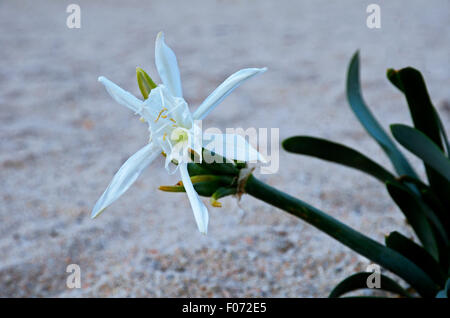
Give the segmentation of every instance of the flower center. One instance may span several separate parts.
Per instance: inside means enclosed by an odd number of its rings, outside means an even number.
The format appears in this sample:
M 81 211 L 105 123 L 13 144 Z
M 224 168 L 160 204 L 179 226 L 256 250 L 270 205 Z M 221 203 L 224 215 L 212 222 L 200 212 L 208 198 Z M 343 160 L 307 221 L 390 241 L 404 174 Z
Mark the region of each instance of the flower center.
M 173 129 L 170 136 L 170 139 L 174 144 L 182 142 L 188 142 L 189 139 L 188 130 L 180 127 L 176 127 L 178 128 Z

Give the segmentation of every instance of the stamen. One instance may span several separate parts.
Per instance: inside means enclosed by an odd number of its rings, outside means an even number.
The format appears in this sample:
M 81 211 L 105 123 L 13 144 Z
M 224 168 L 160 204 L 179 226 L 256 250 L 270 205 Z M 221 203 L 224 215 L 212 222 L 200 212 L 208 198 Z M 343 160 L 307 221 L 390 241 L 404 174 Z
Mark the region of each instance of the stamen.
M 169 121 L 170 119 L 173 123 L 177 123 L 175 122 L 177 121 L 172 118 L 169 118 Z
M 163 108 L 159 113 L 155 121 L 155 123 L 158 122 L 159 119 L 164 112 L 168 110 L 167 108 Z
M 145 121 L 144 117 L 140 117 L 139 119 L 141 122 L 145 123 Z
M 163 137 L 163 141 L 165 141 L 167 134 L 168 133 L 164 133 Z

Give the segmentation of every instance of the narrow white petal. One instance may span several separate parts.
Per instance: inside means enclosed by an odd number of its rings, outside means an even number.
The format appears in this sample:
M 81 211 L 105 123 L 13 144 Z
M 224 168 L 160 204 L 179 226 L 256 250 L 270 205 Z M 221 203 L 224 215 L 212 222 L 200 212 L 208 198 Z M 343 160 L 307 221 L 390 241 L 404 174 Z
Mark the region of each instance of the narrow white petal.
M 101 75 L 98 79 L 99 83 L 100 82 L 104 85 L 107 91 L 114 100 L 120 104 L 136 112 L 140 109 L 143 102 L 130 93 L 124 90 L 114 83 Z
M 155 60 L 157 69 L 160 77 L 164 85 L 168 88 L 172 95 L 178 97 L 182 97 L 182 89 L 179 69 L 176 57 L 173 51 L 165 44 L 164 39 L 164 34 L 160 31 L 157 36 L 155 47 Z
M 199 198 L 194 188 L 187 170 L 187 163 L 183 163 L 179 165 L 182 180 L 184 187 L 189 199 L 194 215 L 199 231 L 203 234 L 207 234 L 208 223 L 209 219 L 208 212 L 207 208 Z
M 196 110 L 193 115 L 194 120 L 200 120 L 202 119 L 236 88 L 248 79 L 260 73 L 265 72 L 268 68 L 246 68 L 248 69 L 243 69 L 235 73 L 230 76 L 210 94 Z
M 266 163 L 267 159 L 261 154 L 245 140 L 245 138 L 240 135 L 236 134 L 205 134 L 203 142 L 203 147 L 225 158 L 248 162 L 255 162 L 260 161 Z
M 159 148 L 151 143 L 140 149 L 126 161 L 115 175 L 106 190 L 98 200 L 91 213 L 91 218 L 95 218 L 100 214 L 112 203 L 119 198 L 122 194 L 126 192 L 130 186 L 134 183 L 141 173 L 160 153 Z

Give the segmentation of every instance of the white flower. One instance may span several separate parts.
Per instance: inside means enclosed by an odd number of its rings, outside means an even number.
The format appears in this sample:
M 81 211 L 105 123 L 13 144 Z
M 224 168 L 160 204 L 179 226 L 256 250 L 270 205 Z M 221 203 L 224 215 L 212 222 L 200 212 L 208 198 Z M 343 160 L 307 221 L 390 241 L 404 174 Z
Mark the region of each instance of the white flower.
M 179 70 L 174 52 L 165 44 L 163 33 L 159 32 L 156 40 L 155 55 L 156 65 L 162 84 L 151 90 L 150 94 L 145 101 L 140 100 L 104 77 L 99 77 L 99 81 L 104 85 L 108 93 L 120 104 L 130 109 L 143 118 L 149 124 L 150 138 L 149 143 L 133 155 L 126 161 L 115 175 L 106 190 L 98 200 L 92 211 L 91 217 L 95 218 L 124 193 L 135 181 L 144 169 L 159 155 L 163 152 L 166 156 L 165 167 L 169 173 L 173 173 L 179 168 L 182 181 L 192 207 L 197 225 L 201 233 L 207 234 L 208 218 L 208 210 L 195 192 L 186 167 L 190 157 L 188 152 L 194 152 L 201 157 L 202 147 L 207 148 L 213 146 L 213 150 L 220 155 L 226 155 L 221 151 L 225 147 L 217 147 L 218 141 L 226 147 L 231 147 L 235 150 L 233 159 L 244 161 L 263 159 L 261 155 L 240 136 L 218 135 L 213 136 L 214 142 L 203 145 L 198 127 L 194 124 L 194 120 L 201 120 L 241 83 L 259 73 L 264 72 L 267 68 L 254 68 L 242 69 L 229 77 L 206 98 L 192 115 L 182 95 L 182 89 Z M 177 165 L 170 164 L 173 160 L 177 162 Z M 230 146 L 230 140 L 234 141 Z

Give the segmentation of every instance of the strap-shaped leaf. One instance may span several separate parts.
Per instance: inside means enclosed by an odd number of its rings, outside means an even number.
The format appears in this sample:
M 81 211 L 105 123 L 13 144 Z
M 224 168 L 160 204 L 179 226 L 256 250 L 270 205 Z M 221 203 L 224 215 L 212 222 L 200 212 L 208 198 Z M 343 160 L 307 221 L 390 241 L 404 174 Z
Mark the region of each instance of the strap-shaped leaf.
M 395 176 L 378 164 L 359 152 L 346 146 L 323 139 L 306 136 L 296 136 L 284 140 L 282 144 L 284 149 L 293 153 L 307 155 L 319 158 L 325 160 L 337 163 L 365 172 L 383 182 L 395 179 Z
M 400 253 L 409 259 L 425 271 L 438 285 L 442 286 L 445 276 L 436 260 L 422 247 L 411 240 L 407 238 L 398 232 L 394 231 L 389 234 L 385 239 L 386 246 Z
M 438 286 L 433 281 L 421 268 L 399 253 L 379 243 L 346 225 L 320 210 L 298 199 L 276 189 L 258 180 L 251 174 L 245 185 L 245 192 L 252 196 L 281 209 L 307 222 L 337 240 L 351 249 L 389 270 L 405 280 L 416 289 L 418 293 L 424 297 L 434 297 L 438 291 Z
M 389 193 L 392 198 L 401 210 L 423 245 L 428 252 L 437 260 L 439 256 L 436 240 L 429 222 L 426 217 L 426 213 L 423 208 L 420 201 L 411 190 L 399 183 L 387 182 L 386 186 Z
M 442 124 L 441 120 L 429 96 L 425 82 L 421 73 L 418 70 L 408 67 L 397 71 L 393 70 L 388 70 L 388 77 L 404 94 L 406 98 L 410 112 L 415 128 L 422 132 L 436 144 L 443 152 L 448 154 L 449 145 L 445 129 Z M 450 199 L 448 193 L 450 193 L 450 184 L 430 166 L 426 164 L 425 167 L 428 179 L 431 187 L 448 207 L 450 210 Z
M 351 60 L 348 71 L 347 80 L 347 96 L 350 106 L 360 122 L 369 134 L 373 137 L 386 153 L 394 166 L 395 169 L 399 175 L 408 175 L 416 178 L 416 174 L 406 159 L 375 118 L 364 102 L 361 91 L 359 73 L 359 55 L 357 51 Z
M 436 144 L 431 141 L 425 134 L 414 128 L 400 124 L 395 124 L 391 126 L 391 130 L 396 140 L 407 149 L 424 161 L 428 165 L 430 166 L 445 178 L 450 183 L 450 161 Z
M 447 237 L 448 242 L 448 235 L 446 229 L 450 229 L 450 215 L 444 206 L 440 199 L 433 190 L 427 185 L 418 179 L 413 178 L 408 176 L 403 176 L 398 179 L 401 183 L 406 184 L 414 184 L 418 190 L 424 202 L 430 209 L 426 209 L 432 212 L 427 216 L 429 220 L 436 228 L 438 230 L 445 233 L 442 237 Z
M 441 122 L 438 114 L 430 99 L 425 82 L 421 73 L 417 70 L 411 67 L 407 67 L 397 71 L 392 69 L 388 70 L 387 74 L 389 80 L 403 92 L 406 98 L 415 128 L 421 131 L 426 135 L 442 150 L 444 150 L 442 139 L 443 137 L 445 139 L 446 134 L 445 130 L 441 130 Z
M 373 275 L 373 273 L 367 272 L 359 272 L 348 277 L 339 283 L 332 291 L 329 296 L 331 298 L 337 298 L 346 293 L 361 289 L 370 289 L 367 285 L 367 281 L 370 275 Z M 390 292 L 398 294 L 405 297 L 411 297 L 408 292 L 404 290 L 401 286 L 390 278 L 380 273 L 380 288 L 376 288 L 375 290 L 381 290 Z

